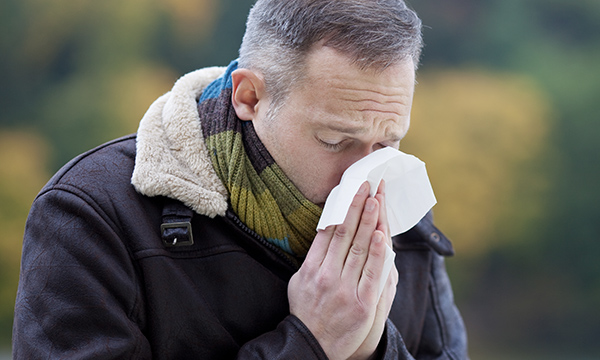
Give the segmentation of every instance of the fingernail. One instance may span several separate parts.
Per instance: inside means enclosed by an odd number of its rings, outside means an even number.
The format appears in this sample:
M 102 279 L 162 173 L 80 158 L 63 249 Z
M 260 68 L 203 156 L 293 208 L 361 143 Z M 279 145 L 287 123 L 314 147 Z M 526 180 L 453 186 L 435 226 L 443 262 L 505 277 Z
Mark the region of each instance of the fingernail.
M 375 202 L 370 199 L 367 199 L 365 206 L 365 210 L 370 212 L 374 210 L 375 206 Z
M 365 182 L 360 186 L 360 187 L 357 193 L 362 195 L 363 194 L 367 191 L 367 184 L 369 183 Z
M 379 232 L 375 232 L 374 235 L 373 241 L 376 243 L 380 243 L 383 239 L 383 237 L 381 233 Z

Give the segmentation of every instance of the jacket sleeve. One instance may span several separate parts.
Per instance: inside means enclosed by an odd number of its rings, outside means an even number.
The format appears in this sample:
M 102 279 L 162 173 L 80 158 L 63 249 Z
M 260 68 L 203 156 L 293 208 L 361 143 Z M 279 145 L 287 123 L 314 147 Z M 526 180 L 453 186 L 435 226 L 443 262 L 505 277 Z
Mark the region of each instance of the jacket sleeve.
M 139 306 L 135 306 L 139 299 L 140 290 L 135 280 L 137 276 L 127 250 L 119 238 L 117 228 L 92 200 L 75 188 L 64 185 L 60 185 L 41 193 L 32 205 L 25 232 L 19 285 L 16 302 L 13 330 L 13 359 L 63 358 L 82 358 L 105 359 L 126 358 L 151 359 L 150 347 L 140 328 Z

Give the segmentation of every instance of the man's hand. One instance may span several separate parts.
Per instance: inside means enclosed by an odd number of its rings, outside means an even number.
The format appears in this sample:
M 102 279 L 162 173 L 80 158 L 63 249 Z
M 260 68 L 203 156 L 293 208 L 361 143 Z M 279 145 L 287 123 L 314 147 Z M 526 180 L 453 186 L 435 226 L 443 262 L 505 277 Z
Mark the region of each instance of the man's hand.
M 374 353 L 380 340 L 395 293 L 395 286 L 397 279 L 397 271 L 393 270 L 380 300 L 377 295 L 380 278 L 388 274 L 381 274 L 385 257 L 385 245 L 390 242 L 382 185 L 378 190 L 377 195 L 373 198 L 369 198 L 369 186 L 367 182 L 361 186 L 354 199 L 343 224 L 329 227 L 318 233 L 300 270 L 291 278 L 288 288 L 288 295 L 290 303 L 290 312 L 304 322 L 316 338 L 330 359 L 366 359 Z

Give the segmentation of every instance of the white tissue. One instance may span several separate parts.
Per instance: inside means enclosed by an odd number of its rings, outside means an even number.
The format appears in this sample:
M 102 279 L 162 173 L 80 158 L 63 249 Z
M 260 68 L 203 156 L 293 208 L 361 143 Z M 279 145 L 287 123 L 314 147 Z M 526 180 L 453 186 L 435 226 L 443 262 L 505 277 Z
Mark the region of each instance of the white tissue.
M 402 152 L 390 147 L 386 147 L 370 154 L 350 166 L 343 174 L 340 183 L 332 190 L 327 199 L 316 230 L 321 230 L 331 225 L 337 225 L 343 223 L 351 203 L 360 186 L 367 180 L 370 185 L 370 195 L 374 196 L 381 180 L 385 180 L 386 186 L 386 207 L 390 229 L 390 236 L 394 236 L 408 230 L 418 223 L 432 207 L 437 203 L 423 162 L 414 156 Z
M 339 185 L 332 190 L 326 202 L 316 230 L 321 230 L 331 225 L 337 225 L 343 223 L 351 203 L 360 186 L 367 180 L 370 185 L 370 195 L 374 196 L 381 180 L 385 180 L 385 200 L 391 237 L 405 232 L 417 224 L 436 203 L 435 197 L 423 162 L 414 156 L 402 152 L 390 147 L 386 147 L 372 153 L 353 164 L 343 174 Z M 378 298 L 381 295 L 394 263 L 395 253 L 390 247 L 386 245 L 386 253 L 382 274 L 387 274 L 381 278 L 378 291 Z

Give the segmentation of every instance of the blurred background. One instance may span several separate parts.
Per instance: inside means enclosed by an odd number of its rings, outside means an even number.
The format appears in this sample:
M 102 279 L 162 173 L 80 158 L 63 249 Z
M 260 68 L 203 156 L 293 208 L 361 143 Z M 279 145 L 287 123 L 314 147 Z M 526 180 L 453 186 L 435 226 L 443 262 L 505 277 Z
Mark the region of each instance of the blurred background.
M 455 243 L 456 255 L 447 261 L 458 304 L 467 323 L 472 359 L 600 359 L 600 160 L 600 2 L 596 0 L 410 0 L 410 4 L 423 18 L 425 47 L 416 90 L 411 129 L 400 148 L 425 160 L 439 202 L 434 209 L 437 223 Z M 251 0 L 53 0 L 0 0 L 0 265 L 0 348 L 9 355 L 13 308 L 17 284 L 24 223 L 33 198 L 50 176 L 72 157 L 107 140 L 136 131 L 138 121 L 153 100 L 168 90 L 180 75 L 200 67 L 226 64 L 236 57 Z

